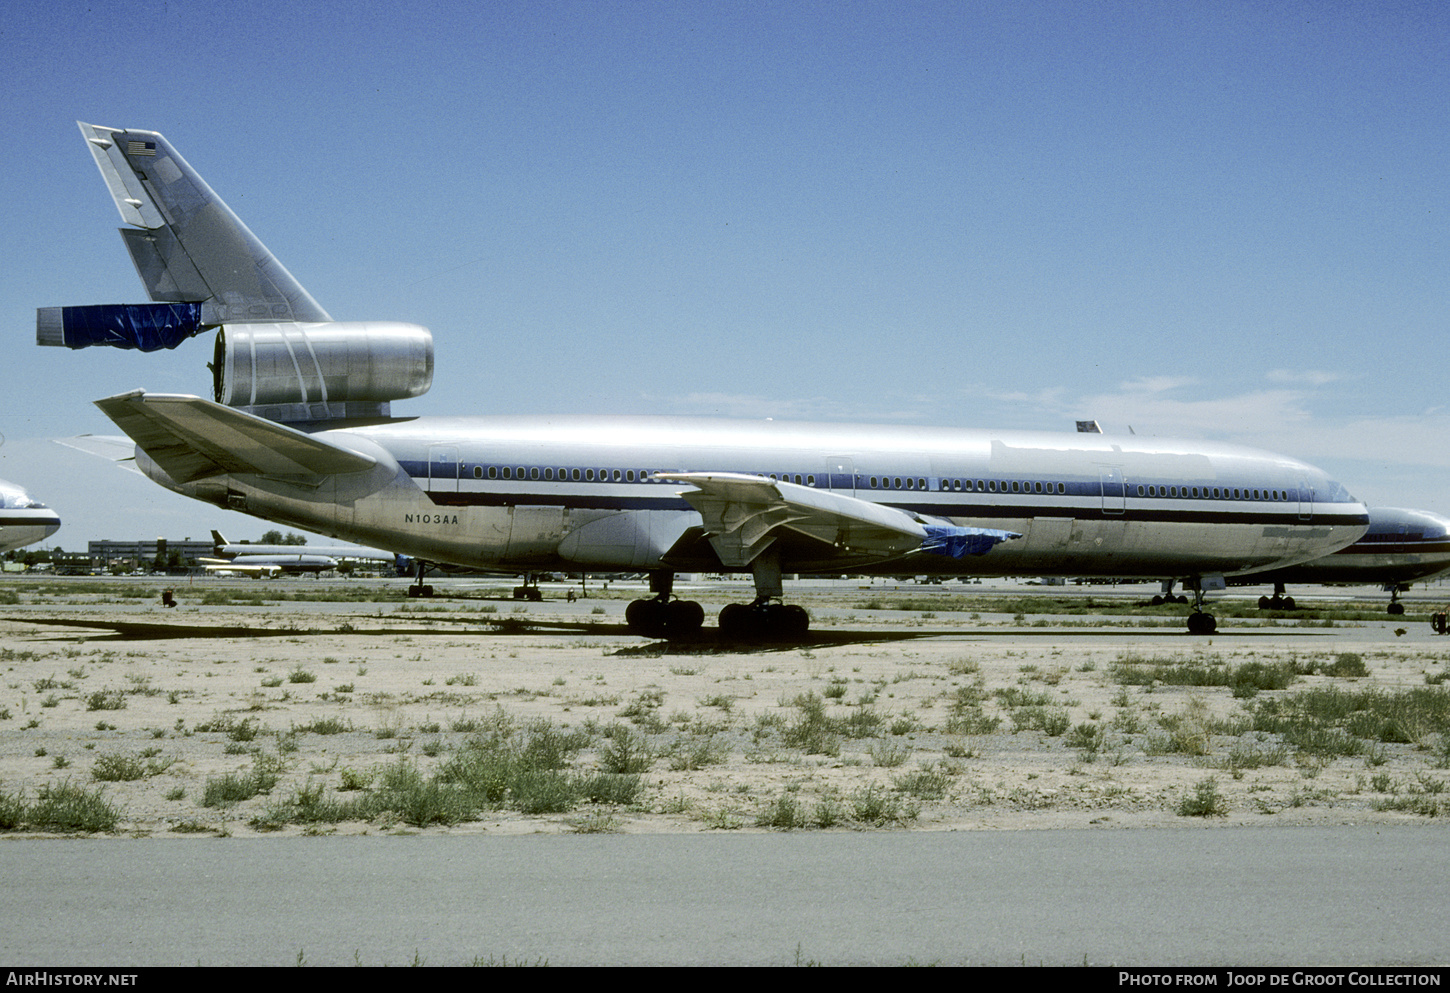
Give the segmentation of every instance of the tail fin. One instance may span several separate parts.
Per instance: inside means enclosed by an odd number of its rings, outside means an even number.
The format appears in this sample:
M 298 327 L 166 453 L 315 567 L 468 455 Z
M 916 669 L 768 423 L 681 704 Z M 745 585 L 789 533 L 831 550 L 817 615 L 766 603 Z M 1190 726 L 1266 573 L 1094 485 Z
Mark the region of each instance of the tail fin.
M 327 322 L 332 319 L 159 133 L 103 127 L 77 122 L 124 222 L 134 227 L 120 230 L 150 299 L 159 303 L 201 304 L 196 329 L 227 323 Z M 155 308 L 134 306 L 114 320 L 129 323 L 153 321 Z M 66 325 L 65 315 L 41 313 L 53 336 Z M 69 344 L 62 340 L 41 340 L 41 344 Z M 70 308 L 45 308 L 51 312 Z

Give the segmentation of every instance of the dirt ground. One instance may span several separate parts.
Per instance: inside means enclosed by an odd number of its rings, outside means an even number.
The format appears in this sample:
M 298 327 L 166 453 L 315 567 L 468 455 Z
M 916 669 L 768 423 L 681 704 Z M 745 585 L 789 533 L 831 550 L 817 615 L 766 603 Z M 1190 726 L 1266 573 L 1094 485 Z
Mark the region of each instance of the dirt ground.
M 211 581 L 177 587 L 178 608 L 95 584 L 23 585 L 6 580 L 12 602 L 0 603 L 0 794 L 30 801 L 62 783 L 97 791 L 121 813 L 117 834 L 152 837 L 314 833 L 615 831 L 631 833 L 798 829 L 951 830 L 1298 824 L 1443 821 L 1447 750 L 1438 729 L 1331 758 L 1283 746 L 1279 737 L 1250 729 L 1249 704 L 1322 686 L 1400 692 L 1439 684 L 1450 646 L 1420 620 L 1384 618 L 1308 627 L 1292 620 L 1224 619 L 1213 638 L 1187 636 L 1178 617 L 1161 622 L 1122 615 L 1043 615 L 921 608 L 919 596 L 961 597 L 966 594 L 834 584 L 798 595 L 814 616 L 807 643 L 748 648 L 647 642 L 622 629 L 628 591 L 601 591 L 569 603 L 561 586 L 542 603 L 520 604 L 480 583 L 441 585 L 439 600 L 407 602 L 395 585 L 282 580 L 263 588 L 288 595 L 341 587 L 360 600 L 261 602 L 257 583 Z M 584 731 L 568 767 L 583 773 L 599 767 L 609 727 L 625 727 L 654 754 L 632 804 L 580 804 L 565 812 L 529 816 L 505 806 L 464 823 L 411 827 L 395 814 L 321 825 L 276 824 L 259 815 L 302 788 L 356 797 L 387 767 L 404 761 L 428 777 L 486 727 Z M 1125 681 L 1125 666 L 1236 667 L 1252 662 L 1319 669 L 1348 652 L 1364 661 L 1366 676 L 1301 675 L 1287 688 L 1238 697 L 1227 687 Z M 208 781 L 262 767 L 279 773 L 270 790 L 239 802 L 204 804 Z M 742 590 L 728 584 L 698 591 L 709 618 Z M 823 733 L 803 743 L 800 731 L 813 705 Z M 909 609 L 892 609 L 898 594 L 918 597 Z

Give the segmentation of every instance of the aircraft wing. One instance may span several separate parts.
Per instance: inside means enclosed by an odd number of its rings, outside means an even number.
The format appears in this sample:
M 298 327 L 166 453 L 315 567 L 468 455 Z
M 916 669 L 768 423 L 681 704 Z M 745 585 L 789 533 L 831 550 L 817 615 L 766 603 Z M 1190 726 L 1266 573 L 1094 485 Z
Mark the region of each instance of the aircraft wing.
M 250 474 L 296 478 L 311 478 L 366 470 L 376 464 L 376 459 L 268 420 L 194 396 L 158 394 L 137 390 L 96 401 L 96 405 L 178 484 L 220 474 Z
M 141 470 L 135 464 L 135 443 L 130 437 L 95 435 L 86 434 L 69 438 L 51 439 L 55 444 L 115 463 L 122 469 L 141 474 Z
M 932 521 L 899 509 L 820 489 L 746 474 L 685 472 L 660 474 L 661 478 L 694 486 L 680 495 L 702 515 L 705 534 L 725 567 L 745 568 L 787 531 L 806 536 L 838 550 L 843 558 L 885 560 L 916 552 L 951 555 L 984 554 L 1001 541 L 1021 537 L 1017 533 L 992 529 L 959 527 L 946 522 Z

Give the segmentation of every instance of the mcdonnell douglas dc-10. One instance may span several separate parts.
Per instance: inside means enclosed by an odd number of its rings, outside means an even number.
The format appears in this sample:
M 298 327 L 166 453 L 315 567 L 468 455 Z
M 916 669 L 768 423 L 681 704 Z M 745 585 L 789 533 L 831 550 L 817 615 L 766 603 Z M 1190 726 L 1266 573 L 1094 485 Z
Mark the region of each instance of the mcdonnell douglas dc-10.
M 1140 437 L 643 417 L 393 417 L 390 402 L 424 394 L 434 371 L 431 333 L 417 324 L 334 321 L 159 133 L 79 125 L 127 227 L 120 231 L 153 304 L 41 308 L 36 339 L 46 345 L 161 348 L 214 328 L 213 400 L 135 390 L 96 403 L 136 444 L 137 465 L 161 486 L 220 507 L 438 563 L 525 574 L 547 571 L 645 571 L 653 597 L 634 601 L 625 613 L 631 629 L 648 636 L 690 637 L 702 628 L 703 607 L 672 595 L 677 571 L 750 573 L 754 601 L 727 605 L 718 616 L 722 638 L 798 637 L 809 627 L 805 609 L 782 603 L 784 573 L 1138 577 L 1181 580 L 1197 592 L 1188 630 L 1212 632 L 1216 622 L 1202 607 L 1204 590 L 1223 589 L 1229 578 L 1327 556 L 1365 533 L 1367 509 L 1323 471 L 1292 458 L 1234 445 Z M 412 595 L 430 595 L 421 563 Z

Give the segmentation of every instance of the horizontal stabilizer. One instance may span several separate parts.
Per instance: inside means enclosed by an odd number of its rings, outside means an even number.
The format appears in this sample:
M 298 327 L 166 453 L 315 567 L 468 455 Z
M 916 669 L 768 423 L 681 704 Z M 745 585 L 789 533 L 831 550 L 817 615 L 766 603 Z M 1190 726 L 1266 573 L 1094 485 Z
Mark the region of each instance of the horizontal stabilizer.
M 252 474 L 281 477 L 318 477 L 367 470 L 377 463 L 373 458 L 285 426 L 195 396 L 151 394 L 138 390 L 96 401 L 96 405 L 128 435 L 144 453 L 179 484 L 221 474 Z
M 103 345 L 146 352 L 174 348 L 204 329 L 201 303 L 156 303 L 152 304 L 82 306 L 39 308 L 37 312 L 37 344 L 78 349 L 96 345 Z

